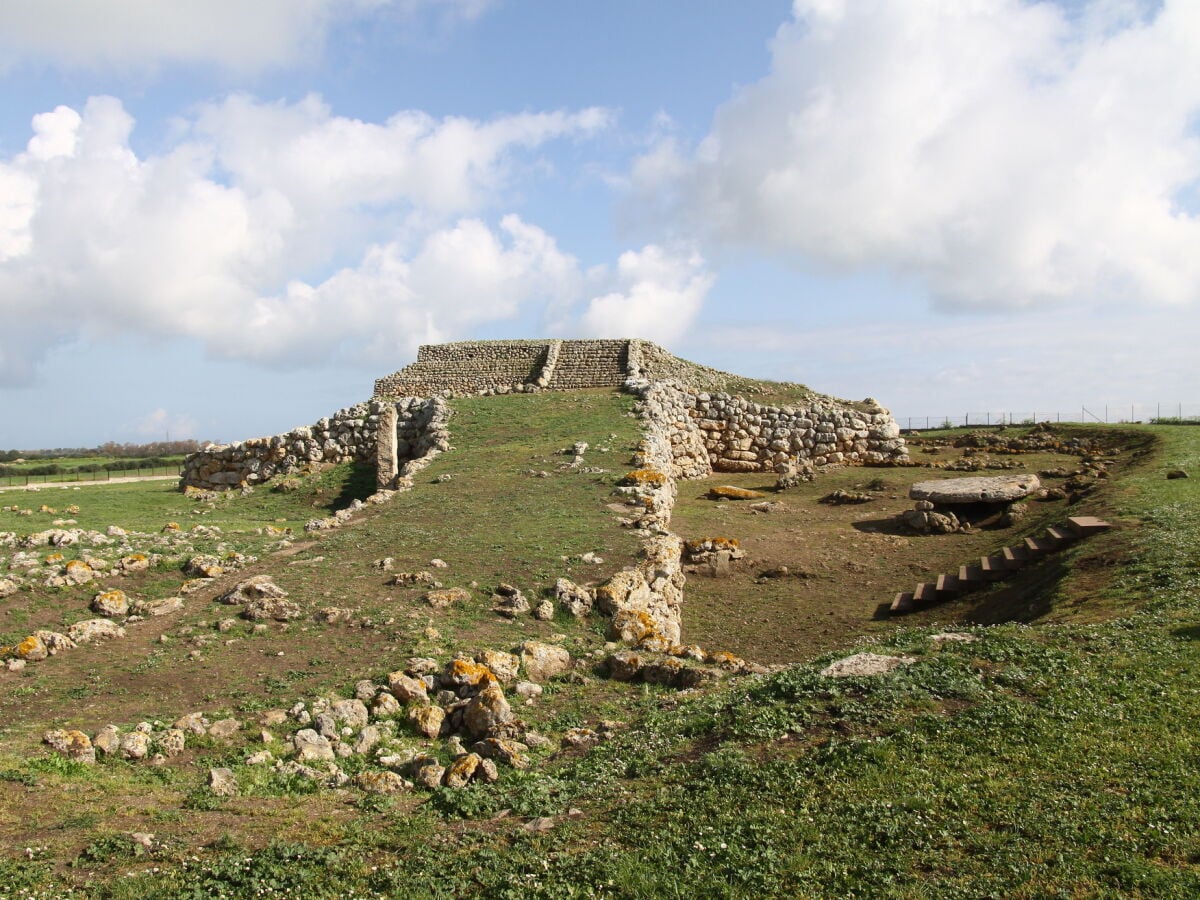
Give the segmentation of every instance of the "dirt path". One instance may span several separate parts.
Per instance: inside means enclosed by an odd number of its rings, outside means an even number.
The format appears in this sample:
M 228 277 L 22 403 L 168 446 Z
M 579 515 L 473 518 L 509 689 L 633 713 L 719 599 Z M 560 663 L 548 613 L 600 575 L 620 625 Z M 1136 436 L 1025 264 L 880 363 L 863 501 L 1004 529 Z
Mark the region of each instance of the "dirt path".
M 43 488 L 67 488 L 100 485 L 110 485 L 140 482 L 175 480 L 179 479 L 178 475 L 166 475 L 162 476 L 140 476 L 118 477 L 103 480 L 58 482 L 43 482 L 24 485 L 0 486 L 0 493 L 7 491 L 27 491 L 36 492 Z

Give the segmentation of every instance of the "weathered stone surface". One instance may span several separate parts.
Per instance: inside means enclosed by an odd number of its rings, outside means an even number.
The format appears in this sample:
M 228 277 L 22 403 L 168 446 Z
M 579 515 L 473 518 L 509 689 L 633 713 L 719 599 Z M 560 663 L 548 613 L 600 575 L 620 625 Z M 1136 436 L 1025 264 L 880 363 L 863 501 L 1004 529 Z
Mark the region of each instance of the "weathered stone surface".
M 398 700 L 391 693 L 385 692 L 380 692 L 371 702 L 371 717 L 377 719 L 384 719 L 392 717 L 399 713 L 402 707 Z
M 338 724 L 358 729 L 367 725 L 369 718 L 367 707 L 361 700 L 355 699 L 338 700 L 330 706 L 329 712 Z
M 45 660 L 49 655 L 49 651 L 43 640 L 36 635 L 30 635 L 18 643 L 15 648 L 15 653 L 18 658 L 25 661 L 34 662 Z
M 569 652 L 564 648 L 536 641 L 525 641 L 520 647 L 520 657 L 528 679 L 535 682 L 542 682 L 556 676 L 564 674 L 570 670 L 571 660 Z
M 501 684 L 508 684 L 515 680 L 518 674 L 521 662 L 520 658 L 513 654 L 501 651 L 491 650 L 485 650 L 476 655 L 476 661 L 487 667 Z
M 514 768 L 523 769 L 529 767 L 528 747 L 524 744 L 513 740 L 500 738 L 490 738 L 473 744 L 471 750 L 486 759 L 493 759 L 498 760 Z
M 140 600 L 134 602 L 131 609 L 134 614 L 145 617 L 157 617 L 173 613 L 182 610 L 185 604 L 181 597 L 167 597 L 148 601 Z
M 453 690 L 463 687 L 477 687 L 497 680 L 493 672 L 485 666 L 470 660 L 460 659 L 452 659 L 446 666 L 440 678 L 442 684 Z
M 118 753 L 122 758 L 132 760 L 140 760 L 145 758 L 149 751 L 149 739 L 146 734 L 138 731 L 133 731 L 120 736 Z
M 222 767 L 210 769 L 208 775 L 207 784 L 210 792 L 217 796 L 228 797 L 238 796 L 239 789 L 235 775 L 231 769 Z
M 158 739 L 157 743 L 160 751 L 165 757 L 170 758 L 176 757 L 185 750 L 186 740 L 186 736 L 184 731 L 180 729 L 172 728 L 163 733 Z
M 332 761 L 337 757 L 329 740 L 312 729 L 305 728 L 297 732 L 293 739 L 293 743 L 297 753 L 297 760 L 303 763 Z
M 530 603 L 519 589 L 511 585 L 501 583 L 493 595 L 493 612 L 508 618 L 512 618 L 530 611 Z
M 1006 503 L 1019 500 L 1040 489 L 1041 485 L 1037 476 L 1030 473 L 989 477 L 971 477 L 920 482 L 912 485 L 909 490 L 910 499 L 923 500 L 943 505 L 979 503 Z
M 905 656 L 890 656 L 871 653 L 860 653 L 836 661 L 822 670 L 821 675 L 834 678 L 868 676 L 886 674 L 900 667 L 916 663 L 916 658 Z
M 98 594 L 91 603 L 91 610 L 107 617 L 119 617 L 127 615 L 129 608 L 129 600 L 125 593 L 117 588 Z
M 77 730 L 53 730 L 45 733 L 42 740 L 53 749 L 74 761 L 89 764 L 95 763 L 96 757 L 96 750 L 90 738 L 85 734 Z
M 279 621 L 288 621 L 300 618 L 303 614 L 299 606 L 295 601 L 285 598 L 272 598 L 264 597 L 248 601 L 243 609 L 242 615 L 247 619 L 254 621 L 270 620 Z
M 68 637 L 78 644 L 86 643 L 94 640 L 108 638 L 123 638 L 125 634 L 125 629 L 108 619 L 101 618 L 82 621 L 75 623 L 68 628 L 67 633 Z
M 118 729 L 115 725 L 106 725 L 93 736 L 92 743 L 95 748 L 100 752 L 106 755 L 112 755 L 118 753 L 120 746 L 120 737 Z
M 219 597 L 219 602 L 233 605 L 244 604 L 260 600 L 282 600 L 288 596 L 286 592 L 276 584 L 269 575 L 262 574 L 253 576 L 240 582 Z
M 241 722 L 235 718 L 227 718 L 213 723 L 207 730 L 208 735 L 217 740 L 229 740 L 239 732 L 242 726 Z
M 209 723 L 203 712 L 194 712 L 182 716 L 173 723 L 173 727 L 187 733 L 195 735 L 203 735 L 207 733 Z
M 427 591 L 424 597 L 427 603 L 435 609 L 445 609 L 457 604 L 463 604 L 470 600 L 471 596 L 469 591 L 460 587 L 453 587 Z
M 354 780 L 356 785 L 365 792 L 374 794 L 387 795 L 408 791 L 412 789 L 412 784 L 396 773 L 389 771 L 369 771 L 360 773 Z
M 400 704 L 406 704 L 412 702 L 423 704 L 427 704 L 429 699 L 425 683 L 420 679 L 411 677 L 403 671 L 395 671 L 388 676 L 389 690 Z
M 426 760 L 415 766 L 413 770 L 413 777 L 417 783 L 431 790 L 441 786 L 446 773 L 446 769 L 434 760 Z
M 453 788 L 463 788 L 471 781 L 482 761 L 481 757 L 474 753 L 467 753 L 454 761 L 445 773 L 444 780 L 445 786 Z
M 46 630 L 39 630 L 34 633 L 34 636 L 40 639 L 45 646 L 50 656 L 53 656 L 60 652 L 77 648 L 76 643 L 70 639 L 67 635 L 57 632 Z
M 409 712 L 408 717 L 417 731 L 424 736 L 432 739 L 439 736 L 445 719 L 445 712 L 441 706 L 429 706 L 413 707 Z
M 591 612 L 594 602 L 591 592 L 584 588 L 565 578 L 558 578 L 554 587 L 555 598 L 559 605 L 576 618 L 583 618 Z
M 501 726 L 508 724 L 513 718 L 512 710 L 505 697 L 502 689 L 498 684 L 492 683 L 486 686 L 470 702 L 463 713 L 463 723 L 470 736 L 477 740 L 494 736 Z

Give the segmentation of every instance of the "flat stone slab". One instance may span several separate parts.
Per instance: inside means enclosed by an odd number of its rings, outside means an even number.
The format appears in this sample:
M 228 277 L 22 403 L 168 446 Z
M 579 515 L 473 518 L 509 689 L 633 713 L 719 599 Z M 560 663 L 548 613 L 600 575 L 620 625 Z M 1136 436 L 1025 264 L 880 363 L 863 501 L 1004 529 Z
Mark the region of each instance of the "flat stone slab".
M 1017 501 L 1040 489 L 1041 483 L 1035 474 L 1022 474 L 990 477 L 970 477 L 929 481 L 913 484 L 909 491 L 910 499 L 924 500 L 943 505 L 978 503 L 1003 503 Z
M 822 676 L 835 678 L 848 677 L 870 676 L 886 674 L 902 666 L 910 665 L 916 661 L 915 657 L 881 655 L 867 652 L 856 654 L 834 662 L 821 671 Z

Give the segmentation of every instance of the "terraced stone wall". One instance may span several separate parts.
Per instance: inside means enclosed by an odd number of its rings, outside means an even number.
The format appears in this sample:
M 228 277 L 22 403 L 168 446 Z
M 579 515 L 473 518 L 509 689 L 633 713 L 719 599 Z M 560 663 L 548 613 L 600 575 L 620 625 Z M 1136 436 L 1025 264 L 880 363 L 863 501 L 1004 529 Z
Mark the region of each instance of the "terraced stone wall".
M 858 409 L 824 401 L 804 407 L 770 407 L 724 393 L 693 392 L 673 381 L 641 382 L 630 385 L 644 397 L 648 416 L 664 421 L 675 469 L 669 474 L 684 478 L 702 477 L 713 471 L 738 472 L 769 471 L 797 459 L 810 460 L 814 465 L 841 464 L 887 465 L 907 460 L 907 448 L 889 411 L 879 406 Z

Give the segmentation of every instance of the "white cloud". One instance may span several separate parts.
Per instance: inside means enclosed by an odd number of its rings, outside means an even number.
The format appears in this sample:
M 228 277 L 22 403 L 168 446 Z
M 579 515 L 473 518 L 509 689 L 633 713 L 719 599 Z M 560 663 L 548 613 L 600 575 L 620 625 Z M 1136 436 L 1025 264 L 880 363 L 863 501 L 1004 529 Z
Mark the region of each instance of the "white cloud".
M 389 10 L 408 18 L 429 12 L 445 21 L 474 20 L 491 4 L 491 0 L 242 0 L 39 0 L 0 4 L 0 59 L 49 62 L 70 67 L 108 67 L 127 68 L 168 63 L 210 63 L 237 71 L 251 71 L 296 63 L 320 51 L 329 29 L 340 21 L 352 21 Z
M 715 278 L 706 271 L 703 258 L 696 252 L 672 252 L 655 245 L 648 245 L 640 251 L 627 251 L 619 257 L 612 290 L 590 300 L 582 316 L 582 330 L 589 335 L 608 337 L 639 337 L 670 345 L 685 333 L 701 309 L 704 299 Z
M 1003 0 L 913 3 L 906 0 L 795 0 L 795 20 L 781 27 L 772 44 L 772 72 L 738 93 L 717 113 L 711 133 L 691 152 L 665 142 L 637 163 L 633 175 L 643 200 L 709 239 L 834 268 L 887 268 L 918 280 L 943 304 L 970 307 L 1015 306 L 1061 301 L 1190 303 L 1200 299 L 1200 217 L 1193 192 L 1200 186 L 1200 53 L 1200 6 L 1184 0 L 1168 0 L 1152 14 L 1130 3 L 1091 2 L 1073 19 L 1058 5 Z
M 133 424 L 132 431 L 149 440 L 184 440 L 196 438 L 197 422 L 188 414 L 172 414 L 160 407 L 142 417 Z
M 241 96 L 204 109 L 180 130 L 179 141 L 160 155 L 140 157 L 129 148 L 133 121 L 116 98 L 91 98 L 81 114 L 64 106 L 36 117 L 28 148 L 0 165 L 0 383 L 27 380 L 50 345 L 74 335 L 140 334 L 201 339 L 212 354 L 274 363 L 296 363 L 388 353 L 490 322 L 510 320 L 534 303 L 570 304 L 580 296 L 584 279 L 575 260 L 559 250 L 550 235 L 510 214 L 493 229 L 478 214 L 501 199 L 505 185 L 519 177 L 517 157 L 555 138 L 587 135 L 608 123 L 605 112 L 524 114 L 482 122 L 400 113 L 381 125 L 336 117 L 315 96 L 292 106 L 258 103 Z

